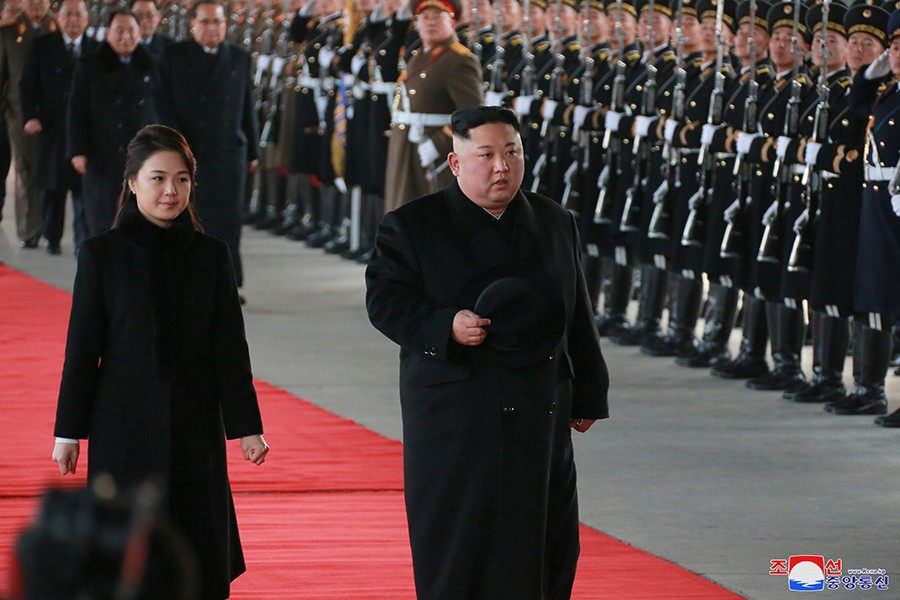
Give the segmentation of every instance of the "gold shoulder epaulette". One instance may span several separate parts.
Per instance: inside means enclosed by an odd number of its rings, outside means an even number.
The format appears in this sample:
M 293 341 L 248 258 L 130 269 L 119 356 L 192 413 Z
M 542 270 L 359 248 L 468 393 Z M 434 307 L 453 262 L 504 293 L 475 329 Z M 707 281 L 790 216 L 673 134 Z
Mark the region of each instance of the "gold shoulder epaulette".
M 483 36 L 482 39 L 484 42 L 490 44 L 495 42 L 495 37 L 494 35 L 489 33 Z
M 626 60 L 631 61 L 635 61 L 640 59 L 641 57 L 641 53 L 636 50 L 630 50 L 626 55 Z
M 603 61 L 607 61 L 609 57 L 610 54 L 608 49 L 603 49 L 599 51 L 598 55 L 597 55 L 599 60 Z
M 518 46 L 523 45 L 524 41 L 524 36 L 520 35 L 514 35 L 509 41 L 509 43 L 513 46 Z
M 544 52 L 548 50 L 550 46 L 550 42 L 548 41 L 544 41 L 539 43 L 535 47 L 537 51 Z
M 581 48 L 581 44 L 576 40 L 572 40 L 574 41 L 571 41 L 567 44 L 566 49 L 572 51 L 579 51 Z
M 450 45 L 450 49 L 455 53 L 459 55 L 465 55 L 472 54 L 468 47 L 461 43 L 457 41 Z
M 842 77 L 836 82 L 840 87 L 845 88 L 849 87 L 852 83 L 852 79 L 848 76 L 844 76 L 846 77 Z
M 804 74 L 799 74 L 797 78 L 797 82 L 802 86 L 806 86 L 809 82 Z
M 768 65 L 764 64 L 759 66 L 758 67 L 756 72 L 759 74 L 767 74 L 771 71 Z
M 677 58 L 675 54 L 670 52 L 668 52 L 662 55 L 663 60 L 668 62 L 675 61 Z

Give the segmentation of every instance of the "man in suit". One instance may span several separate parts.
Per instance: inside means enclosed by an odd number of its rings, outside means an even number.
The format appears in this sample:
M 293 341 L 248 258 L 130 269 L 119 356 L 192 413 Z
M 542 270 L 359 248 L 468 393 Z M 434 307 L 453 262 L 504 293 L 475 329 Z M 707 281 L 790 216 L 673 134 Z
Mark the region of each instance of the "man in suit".
M 170 37 L 157 32 L 161 18 L 156 0 L 132 0 L 130 7 L 135 16 L 137 17 L 140 29 L 141 39 L 139 43 L 144 46 L 155 60 L 158 60 L 163 48 L 174 41 Z
M 405 205 L 386 215 L 377 234 L 375 254 L 366 272 L 368 314 L 373 325 L 400 346 L 400 396 L 403 420 L 405 494 L 416 587 L 419 600 L 438 598 L 556 600 L 570 597 L 578 554 L 578 516 L 571 429 L 586 432 L 596 419 L 607 418 L 608 376 L 582 271 L 576 224 L 571 214 L 549 198 L 521 191 L 524 164 L 519 124 L 513 111 L 497 107 L 472 107 L 454 112 L 450 124 L 454 147 L 447 160 L 455 180 L 446 188 Z
M 29 54 L 20 83 L 20 93 L 25 134 L 36 136 L 37 142 L 36 170 L 38 187 L 41 191 L 43 204 L 43 233 L 47 243 L 47 253 L 60 254 L 60 242 L 63 232 L 66 199 L 68 192 L 72 192 L 74 245 L 76 250 L 87 236 L 80 176 L 74 170 L 66 157 L 66 112 L 72 75 L 77 58 L 96 49 L 98 45 L 96 41 L 84 35 L 89 21 L 89 16 L 84 0 L 63 0 L 56 15 L 57 31 L 37 37 Z
M 195 205 L 207 233 L 224 240 L 229 246 L 238 286 L 242 286 L 243 275 L 239 251 L 242 209 L 247 176 L 258 167 L 258 122 L 254 107 L 251 57 L 245 50 L 224 41 L 226 30 L 226 17 L 223 3 L 218 0 L 200 0 L 192 6 L 191 21 L 193 39 L 174 43 L 164 48 L 159 62 L 160 84 L 157 105 L 162 122 L 182 132 L 190 144 L 198 160 L 198 184 L 196 190 Z
M 56 24 L 49 10 L 50 0 L 26 0 L 23 11 L 11 24 L 0 27 L 0 87 L 3 91 L 8 132 L 15 161 L 18 180 L 15 192 L 16 226 L 21 248 L 37 248 L 42 232 L 42 213 L 41 200 L 35 181 L 36 150 L 34 137 L 24 132 L 22 116 L 20 112 L 19 85 L 27 55 L 34 39 L 39 35 L 56 30 Z

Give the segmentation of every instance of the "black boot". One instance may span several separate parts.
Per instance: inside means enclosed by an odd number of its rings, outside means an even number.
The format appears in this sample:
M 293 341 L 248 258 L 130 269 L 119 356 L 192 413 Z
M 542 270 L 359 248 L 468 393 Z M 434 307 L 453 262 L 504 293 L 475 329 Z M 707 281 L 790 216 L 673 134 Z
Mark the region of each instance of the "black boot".
M 839 415 L 884 415 L 887 411 L 887 401 L 884 389 L 884 382 L 891 353 L 891 332 L 878 330 L 863 326 L 856 340 L 856 344 L 861 344 L 858 382 L 851 394 L 839 400 L 826 404 L 824 408 L 828 412 Z
M 628 346 L 637 346 L 646 342 L 655 336 L 661 336 L 660 322 L 665 299 L 667 272 L 651 264 L 646 264 L 641 267 L 641 282 L 638 313 L 635 324 L 628 330 L 610 337 L 611 341 L 619 345 Z
M 766 391 L 782 391 L 801 387 L 807 381 L 801 370 L 800 357 L 805 338 L 805 326 L 803 312 L 798 308 L 789 307 L 781 302 L 767 303 L 767 320 L 773 316 L 775 321 L 769 321 L 772 343 L 773 370 L 769 373 L 747 381 L 747 388 Z
M 608 272 L 608 281 L 604 291 L 604 313 L 596 318 L 599 335 L 602 337 L 621 333 L 630 328 L 626 315 L 628 304 L 630 300 L 633 280 L 633 274 L 631 268 L 610 260 Z
M 689 354 L 676 358 L 676 364 L 693 368 L 708 368 L 730 361 L 731 355 L 728 345 L 729 339 L 734 326 L 738 299 L 738 291 L 733 288 L 716 284 L 712 284 L 708 295 L 703 338 L 699 345 Z
M 742 337 L 739 355 L 732 361 L 712 367 L 711 375 L 726 379 L 746 379 L 760 376 L 769 372 L 769 368 L 765 358 L 768 339 L 768 322 L 766 316 L 766 302 L 750 294 L 744 294 L 743 306 Z
M 876 417 L 875 424 L 882 427 L 891 428 L 895 428 L 900 427 L 900 409 L 893 411 L 890 415 Z
M 669 320 L 667 328 L 667 333 L 663 338 L 655 337 L 640 347 L 643 353 L 652 356 L 680 356 L 688 353 L 698 344 L 694 332 L 699 315 L 702 298 L 702 284 L 699 280 L 678 275 L 674 278 L 670 275 L 674 280 L 673 289 L 670 293 L 669 312 Z
M 843 368 L 849 340 L 849 325 L 847 319 L 829 316 L 818 312 L 813 320 L 814 334 L 813 338 L 814 366 L 814 375 L 807 385 L 794 392 L 786 391 L 783 397 L 802 403 L 832 402 L 842 398 L 847 394 L 843 381 Z
M 889 365 L 890 368 L 900 368 L 900 320 L 892 326 L 892 353 Z M 900 374 L 900 370 L 899 370 L 894 374 Z

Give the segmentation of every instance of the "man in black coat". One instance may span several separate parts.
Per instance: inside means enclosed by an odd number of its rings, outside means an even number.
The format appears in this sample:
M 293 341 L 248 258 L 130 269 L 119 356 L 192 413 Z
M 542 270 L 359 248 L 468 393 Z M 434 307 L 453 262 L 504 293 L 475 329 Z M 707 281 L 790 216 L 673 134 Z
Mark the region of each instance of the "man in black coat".
M 548 198 L 519 190 L 525 167 L 516 114 L 499 107 L 474 107 L 456 111 L 451 120 L 454 148 L 447 161 L 456 180 L 449 187 L 405 205 L 386 215 L 378 232 L 375 254 L 367 270 L 367 310 L 374 326 L 400 346 L 400 394 L 404 433 L 405 495 L 417 593 L 420 599 L 441 598 L 541 600 L 569 598 L 579 551 L 577 495 L 570 428 L 584 433 L 596 419 L 607 418 L 608 377 L 582 272 L 576 223 L 570 213 Z
M 225 41 L 226 19 L 224 5 L 218 0 L 201 0 L 193 5 L 191 16 L 193 39 L 174 43 L 164 48 L 159 62 L 160 84 L 157 104 L 162 122 L 182 132 L 197 157 L 198 171 L 195 205 L 206 232 L 225 241 L 230 249 L 238 287 L 244 282 L 239 251 L 242 209 L 247 175 L 258 167 L 258 122 L 254 107 L 251 57 L 246 51 Z
M 137 18 L 139 24 L 141 37 L 140 44 L 144 46 L 155 60 L 158 60 L 164 47 L 173 42 L 173 39 L 157 31 L 161 18 L 156 0 L 133 0 L 130 4 L 130 8 Z
M 66 157 L 66 111 L 72 77 L 77 57 L 91 53 L 99 46 L 98 42 L 84 35 L 89 21 L 89 16 L 84 0 L 63 0 L 56 15 L 57 30 L 36 38 L 27 59 L 20 83 L 20 95 L 25 133 L 37 137 L 37 184 L 43 195 L 43 233 L 48 242 L 47 251 L 51 254 L 59 254 L 64 222 L 67 193 L 72 192 L 74 241 L 76 250 L 87 236 L 87 228 L 84 211 L 81 178 L 75 171 Z
M 158 81 L 154 62 L 147 51 L 138 44 L 139 32 L 136 17 L 126 9 L 118 9 L 112 12 L 107 26 L 106 41 L 92 54 L 82 57 L 75 69 L 69 101 L 67 124 L 67 155 L 76 171 L 82 175 L 86 217 L 90 237 L 98 234 L 112 227 L 118 197 L 122 189 L 127 144 L 142 127 L 157 120 L 153 102 L 153 91 Z

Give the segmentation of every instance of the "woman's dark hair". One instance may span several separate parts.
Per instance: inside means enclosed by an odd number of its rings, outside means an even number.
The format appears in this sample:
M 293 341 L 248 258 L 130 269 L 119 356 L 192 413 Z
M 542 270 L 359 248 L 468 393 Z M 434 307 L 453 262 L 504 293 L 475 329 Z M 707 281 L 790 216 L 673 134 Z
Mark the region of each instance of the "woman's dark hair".
M 191 192 L 186 208 L 194 229 L 198 231 L 203 230 L 195 211 L 193 203 L 197 164 L 193 153 L 183 135 L 175 129 L 162 125 L 155 124 L 143 127 L 128 144 L 122 189 L 117 204 L 117 210 L 114 227 L 118 225 L 121 214 L 127 203 L 136 203 L 136 197 L 129 187 L 129 181 L 133 181 L 144 164 L 150 157 L 160 152 L 174 152 L 180 155 L 187 168 L 191 184 Z
M 111 11 L 107 20 L 106 27 L 110 28 L 115 17 L 121 15 L 129 16 L 134 19 L 136 23 L 139 23 L 139 20 L 129 7 L 121 6 Z
M 485 125 L 498 123 L 510 125 L 518 132 L 520 132 L 520 124 L 516 113 L 507 108 L 492 106 L 476 106 L 459 109 L 452 114 L 450 124 L 453 135 L 466 140 L 470 139 L 470 130 Z

